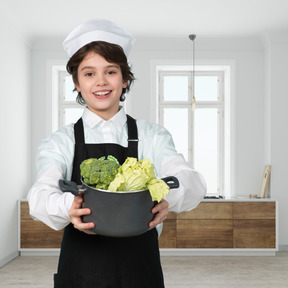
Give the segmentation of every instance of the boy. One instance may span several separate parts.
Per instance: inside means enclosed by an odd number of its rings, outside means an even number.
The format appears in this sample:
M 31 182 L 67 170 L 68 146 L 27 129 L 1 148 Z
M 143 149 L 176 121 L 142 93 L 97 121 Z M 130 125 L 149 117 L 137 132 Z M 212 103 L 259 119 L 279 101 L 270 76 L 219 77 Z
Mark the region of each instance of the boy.
M 69 125 L 58 130 L 40 144 L 37 157 L 38 171 L 37 180 L 29 192 L 28 198 L 31 215 L 55 229 L 61 229 L 65 227 L 57 273 L 54 277 L 55 287 L 84 287 L 164 288 L 164 282 L 159 253 L 158 240 L 162 225 L 169 211 L 179 212 L 194 209 L 204 196 L 206 188 L 203 178 L 185 162 L 184 157 L 176 152 L 171 136 L 167 130 L 158 125 L 128 117 L 123 108 L 119 110 L 119 101 L 125 101 L 125 94 L 129 89 L 135 78 L 126 60 L 134 42 L 134 37 L 129 33 L 112 22 L 101 19 L 93 19 L 79 26 L 70 33 L 64 42 L 64 47 L 70 58 L 67 64 L 67 71 L 72 75 L 75 87 L 78 92 L 77 101 L 86 105 L 83 115 L 75 125 Z M 94 223 L 82 223 L 81 216 L 92 213 L 88 208 L 82 208 L 82 197 L 66 193 L 62 193 L 58 186 L 58 179 L 68 179 L 80 184 L 80 163 L 87 158 L 97 158 L 111 154 L 122 164 L 127 157 L 148 158 L 154 164 L 157 176 L 161 178 L 170 175 L 177 177 L 181 185 L 153 208 L 154 218 L 149 224 L 151 230 L 137 237 L 111 238 L 93 234 L 87 229 L 94 228 Z M 129 141 L 128 135 L 136 136 L 138 141 Z

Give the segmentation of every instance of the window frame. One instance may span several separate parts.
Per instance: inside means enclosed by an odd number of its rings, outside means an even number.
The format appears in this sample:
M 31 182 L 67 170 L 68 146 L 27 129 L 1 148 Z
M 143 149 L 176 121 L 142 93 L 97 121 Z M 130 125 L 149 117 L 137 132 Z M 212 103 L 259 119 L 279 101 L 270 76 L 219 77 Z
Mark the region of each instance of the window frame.
M 75 94 L 75 98 L 73 101 L 69 101 L 65 100 L 65 85 L 66 77 L 68 76 L 73 77 L 65 70 L 59 70 L 58 73 L 58 99 L 58 113 L 59 111 L 58 120 L 58 126 L 61 127 L 68 124 L 64 122 L 65 118 L 64 116 L 65 114 L 65 109 L 70 108 L 82 109 L 83 110 L 85 106 L 83 106 L 76 102 L 76 96 Z
M 230 198 L 235 196 L 235 137 L 235 133 L 233 127 L 235 127 L 235 100 L 234 83 L 235 79 L 231 75 L 235 76 L 235 64 L 233 60 L 224 60 L 222 61 L 197 61 L 198 63 L 194 70 L 197 71 L 198 75 L 206 71 L 212 74 L 220 72 L 222 76 L 220 77 L 223 82 L 222 89 L 219 93 L 220 97 L 225 97 L 225 101 L 223 101 L 222 106 L 219 111 L 219 117 L 223 124 L 220 124 L 219 135 L 221 135 L 219 140 L 223 149 L 218 152 L 219 158 L 218 165 L 222 165 L 222 169 L 218 169 L 219 177 L 217 178 L 222 179 L 218 184 L 219 191 L 217 191 L 218 195 L 222 195 L 226 198 Z M 160 111 L 159 90 L 160 92 L 159 73 L 171 70 L 169 71 L 179 72 L 183 71 L 187 72 L 192 71 L 192 66 L 186 63 L 190 61 L 153 60 L 155 61 L 151 61 L 151 77 L 152 81 L 151 90 L 151 103 L 155 105 L 154 114 L 155 122 L 159 123 L 162 116 Z M 204 102 L 196 100 L 198 109 L 203 108 L 208 108 L 214 105 L 215 103 Z

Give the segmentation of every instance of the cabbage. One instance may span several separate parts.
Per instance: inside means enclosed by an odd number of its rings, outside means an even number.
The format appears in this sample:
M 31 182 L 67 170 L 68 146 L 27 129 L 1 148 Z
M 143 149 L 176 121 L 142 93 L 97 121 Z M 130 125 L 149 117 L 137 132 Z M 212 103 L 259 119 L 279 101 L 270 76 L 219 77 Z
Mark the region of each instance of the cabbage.
M 163 180 L 159 179 L 153 179 L 149 182 L 148 187 L 149 191 L 151 195 L 153 201 L 157 201 L 160 202 L 169 192 L 169 187 Z
M 123 164 L 118 170 L 118 174 L 116 174 L 114 181 L 111 182 L 107 190 L 114 191 L 134 191 L 139 190 L 146 189 L 148 184 L 150 180 L 155 178 L 154 167 L 150 160 L 146 159 L 137 161 L 137 159 L 132 157 L 128 157 Z
M 146 189 L 149 189 L 153 201 L 158 201 L 159 203 L 161 199 L 167 195 L 169 191 L 169 187 L 164 181 L 160 179 L 156 179 L 153 165 L 149 159 L 144 159 L 139 161 L 135 158 L 129 156 L 119 168 L 114 180 L 110 184 L 108 188 L 109 191 L 134 191 Z

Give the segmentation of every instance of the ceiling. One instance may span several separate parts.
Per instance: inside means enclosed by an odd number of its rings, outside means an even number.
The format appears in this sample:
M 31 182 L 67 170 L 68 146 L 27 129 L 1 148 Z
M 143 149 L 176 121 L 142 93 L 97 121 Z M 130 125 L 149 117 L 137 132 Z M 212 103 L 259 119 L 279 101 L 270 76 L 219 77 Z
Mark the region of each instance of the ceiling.
M 75 26 L 92 18 L 106 18 L 116 22 L 128 30 L 137 37 L 178 38 L 186 37 L 190 34 L 195 34 L 200 37 L 254 37 L 270 30 L 288 30 L 288 0 L 282 0 L 159 0 L 145 0 L 141 1 L 133 0 L 49 0 L 0 0 L 6 2 L 13 14 L 30 38 L 45 37 L 65 37 Z

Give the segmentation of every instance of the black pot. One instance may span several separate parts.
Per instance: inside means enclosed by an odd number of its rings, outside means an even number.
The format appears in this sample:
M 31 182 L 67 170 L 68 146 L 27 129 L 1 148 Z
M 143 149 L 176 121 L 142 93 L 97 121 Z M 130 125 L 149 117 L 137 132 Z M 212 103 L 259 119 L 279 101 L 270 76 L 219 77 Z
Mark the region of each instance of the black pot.
M 79 189 L 75 182 L 64 180 L 59 180 L 60 189 L 64 192 L 70 192 L 77 196 L 79 192 L 83 192 L 83 207 L 91 209 L 91 214 L 83 216 L 81 220 L 85 223 L 92 222 L 96 225 L 91 231 L 98 234 L 111 237 L 120 237 L 137 236 L 149 230 L 149 223 L 153 220 L 154 216 L 151 211 L 155 204 L 152 200 L 149 190 L 111 192 L 106 190 L 98 189 L 92 187 L 86 184 L 81 180 L 83 189 Z M 171 189 L 180 187 L 177 177 L 170 176 L 162 179 Z

